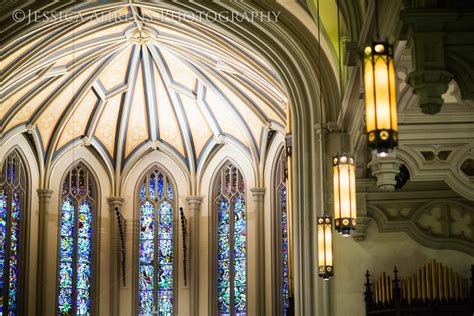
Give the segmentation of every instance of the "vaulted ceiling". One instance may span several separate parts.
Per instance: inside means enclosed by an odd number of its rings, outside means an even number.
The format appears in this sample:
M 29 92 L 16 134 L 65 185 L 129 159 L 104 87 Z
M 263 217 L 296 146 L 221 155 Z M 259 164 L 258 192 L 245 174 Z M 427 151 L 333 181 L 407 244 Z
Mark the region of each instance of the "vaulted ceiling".
M 27 130 L 39 140 L 40 154 L 51 159 L 76 142 L 80 141 L 92 146 L 118 168 L 123 168 L 126 162 L 144 146 L 159 148 L 182 160 L 191 169 L 196 168 L 202 158 L 224 142 L 235 144 L 258 160 L 270 129 L 284 132 L 287 107 L 285 92 L 276 74 L 259 55 L 230 38 L 221 37 L 203 23 L 179 22 L 171 17 L 172 12 L 155 7 L 121 4 L 99 12 L 91 11 L 81 14 L 81 20 L 74 23 L 59 21 L 43 24 L 6 45 L 1 65 L 3 81 L 1 94 L 0 121 L 0 136 L 4 137 Z

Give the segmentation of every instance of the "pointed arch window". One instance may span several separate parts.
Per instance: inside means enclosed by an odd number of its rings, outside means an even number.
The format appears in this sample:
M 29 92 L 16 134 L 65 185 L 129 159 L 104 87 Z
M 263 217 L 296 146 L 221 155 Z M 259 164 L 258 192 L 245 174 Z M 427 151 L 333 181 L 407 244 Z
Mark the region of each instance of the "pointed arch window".
M 287 315 L 289 307 L 289 283 L 288 252 L 289 243 L 288 232 L 287 186 L 285 176 L 285 158 L 284 160 L 285 151 L 282 151 L 277 161 L 274 178 L 275 182 L 274 190 L 276 199 L 275 201 L 277 241 L 276 261 L 278 265 L 276 279 L 278 284 L 277 288 L 279 292 L 277 295 L 278 299 L 278 310 L 282 311 L 283 315 Z
M 241 172 L 234 164 L 227 162 L 219 172 L 215 190 L 215 203 L 217 210 L 217 307 L 218 315 L 247 315 L 247 306 L 247 244 L 246 202 L 245 193 L 245 183 Z
M 80 164 L 68 172 L 62 184 L 61 193 L 61 204 L 59 230 L 58 304 L 58 315 L 91 315 L 91 309 L 93 262 L 93 253 L 94 227 L 96 219 L 96 186 L 92 176 L 84 165 Z
M 172 183 L 165 173 L 158 168 L 153 168 L 141 181 L 138 194 L 139 233 L 138 278 L 138 315 L 149 315 L 153 312 L 158 312 L 158 315 L 172 315 L 176 299 L 176 293 L 174 289 L 175 277 L 175 271 L 173 254 L 175 253 L 173 240 L 175 235 L 174 223 L 175 213 L 175 193 Z
M 17 151 L 14 151 L 7 156 L 3 163 L 0 176 L 0 315 L 15 315 L 21 313 L 21 307 L 19 293 L 21 286 L 22 276 L 23 248 L 26 196 L 27 192 L 26 175 L 25 166 Z

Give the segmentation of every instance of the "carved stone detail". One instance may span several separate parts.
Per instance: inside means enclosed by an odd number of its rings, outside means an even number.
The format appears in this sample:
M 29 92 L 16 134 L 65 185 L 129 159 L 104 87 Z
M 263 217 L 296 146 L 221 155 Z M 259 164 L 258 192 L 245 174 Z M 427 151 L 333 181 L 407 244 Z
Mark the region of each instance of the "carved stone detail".
M 442 95 L 447 91 L 450 80 L 455 78 L 459 85 L 463 99 L 474 99 L 474 82 L 473 78 L 474 70 L 473 64 L 474 58 L 474 46 L 471 39 L 474 34 L 474 22 L 471 16 L 463 14 L 463 8 L 459 6 L 460 1 L 420 1 L 413 0 L 405 2 L 405 9 L 401 11 L 400 17 L 403 22 L 401 37 L 408 37 L 407 47 L 412 48 L 412 57 L 414 70 L 407 76 L 407 81 L 411 86 L 415 94 L 419 96 L 419 105 L 423 113 L 430 114 L 435 114 L 439 112 L 443 103 Z M 463 1 L 467 11 L 474 9 L 474 4 Z M 459 25 L 462 25 L 460 33 Z
M 457 201 L 442 199 L 436 199 L 425 202 L 418 202 L 402 201 L 399 203 L 388 204 L 376 203 L 369 203 L 368 208 L 369 215 L 374 218 L 378 226 L 380 232 L 406 231 L 414 240 L 428 247 L 439 249 L 453 249 L 474 255 L 474 247 L 472 246 L 474 242 L 474 203 L 467 201 Z
M 396 177 L 400 172 L 401 160 L 394 157 L 389 157 L 383 158 L 379 157 L 375 157 L 369 162 L 368 167 L 372 170 L 372 175 L 377 178 L 377 185 L 380 191 L 384 191 L 386 192 L 395 190 L 395 186 L 397 182 Z

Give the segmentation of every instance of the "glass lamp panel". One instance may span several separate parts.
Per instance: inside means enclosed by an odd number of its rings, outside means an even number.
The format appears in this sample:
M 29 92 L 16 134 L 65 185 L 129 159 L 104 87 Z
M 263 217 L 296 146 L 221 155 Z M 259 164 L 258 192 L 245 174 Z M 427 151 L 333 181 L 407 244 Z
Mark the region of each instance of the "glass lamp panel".
M 333 185 L 334 193 L 333 197 L 334 201 L 334 215 L 336 219 L 341 218 L 340 200 L 339 183 L 339 168 L 336 164 L 333 168 Z
M 393 60 L 394 59 L 390 58 L 389 63 L 389 70 L 390 92 L 390 108 L 392 124 L 392 130 L 397 131 L 398 129 L 397 109 L 396 96 L 396 77 Z
M 325 262 L 326 266 L 331 266 L 333 265 L 332 242 L 332 234 L 331 225 L 329 224 L 325 224 L 324 234 L 325 234 L 324 240 L 325 244 Z
M 375 111 L 374 88 L 375 90 L 374 83 L 374 77 L 373 66 L 371 56 L 364 58 L 364 80 L 365 92 L 366 114 L 366 128 L 368 132 L 376 130 L 376 122 Z
M 388 68 L 387 62 L 385 56 L 377 56 L 375 63 L 375 74 L 376 96 L 376 118 L 377 124 L 376 128 L 379 130 L 391 130 L 390 105 L 391 101 L 389 88 L 390 88 Z
M 324 237 L 325 239 L 324 228 L 324 224 L 318 224 L 318 258 L 319 266 L 325 266 L 325 242 Z
M 341 208 L 341 218 L 345 218 L 350 217 L 351 206 L 350 201 L 350 187 L 349 189 L 350 181 L 349 166 L 346 164 L 339 164 L 339 188 Z
M 350 205 L 351 212 L 350 217 L 352 218 L 356 218 L 356 213 L 357 215 L 356 208 L 356 185 L 355 166 L 353 165 L 349 165 L 350 177 Z

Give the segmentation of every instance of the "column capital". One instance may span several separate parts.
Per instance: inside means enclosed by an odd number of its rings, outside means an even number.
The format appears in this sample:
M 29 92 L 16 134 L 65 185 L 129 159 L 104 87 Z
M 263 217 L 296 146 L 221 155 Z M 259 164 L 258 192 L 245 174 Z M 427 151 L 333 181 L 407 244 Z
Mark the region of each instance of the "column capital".
M 186 200 L 189 205 L 200 205 L 203 199 L 203 197 L 201 196 L 188 196 L 187 195 Z
M 107 199 L 107 201 L 111 210 L 114 210 L 116 207 L 121 208 L 122 205 L 124 201 L 124 199 L 120 197 L 112 196 Z
M 265 187 L 254 187 L 256 188 L 251 188 L 250 191 L 254 197 L 258 197 L 259 196 L 263 197 L 265 193 L 266 189 Z
M 43 198 L 48 199 L 52 197 L 53 191 L 49 189 L 37 189 L 37 192 L 38 196 L 40 199 Z

